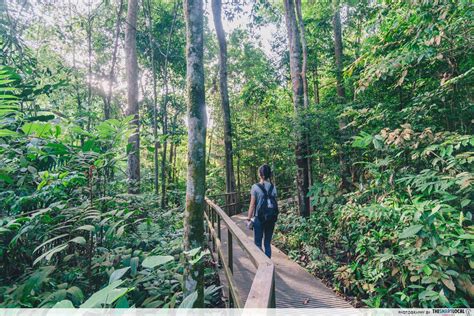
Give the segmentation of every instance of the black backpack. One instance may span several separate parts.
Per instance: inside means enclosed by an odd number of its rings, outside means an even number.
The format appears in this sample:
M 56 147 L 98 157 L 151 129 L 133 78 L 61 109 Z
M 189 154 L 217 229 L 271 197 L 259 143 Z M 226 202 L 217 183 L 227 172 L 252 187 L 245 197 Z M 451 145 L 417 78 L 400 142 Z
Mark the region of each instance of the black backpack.
M 262 204 L 258 210 L 257 208 L 257 215 L 258 219 L 262 222 L 276 222 L 278 215 L 278 205 L 276 200 L 275 195 L 271 194 L 274 188 L 273 184 L 271 184 L 268 193 L 263 184 L 257 182 L 257 185 L 264 194 L 264 200 Z M 271 204 L 271 207 L 268 206 L 270 200 Z

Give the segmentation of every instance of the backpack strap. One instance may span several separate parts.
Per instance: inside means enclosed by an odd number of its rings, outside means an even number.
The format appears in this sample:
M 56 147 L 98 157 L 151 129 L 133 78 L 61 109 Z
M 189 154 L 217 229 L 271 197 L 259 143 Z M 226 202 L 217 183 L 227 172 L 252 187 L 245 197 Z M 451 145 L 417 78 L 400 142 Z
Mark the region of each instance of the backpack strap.
M 274 186 L 271 182 L 270 187 L 268 191 L 268 195 L 271 196 L 273 194 L 274 190 Z
M 260 189 L 264 195 L 264 198 L 267 199 L 268 197 L 268 193 L 266 189 L 265 190 L 265 186 L 260 183 L 257 183 L 257 185 Z

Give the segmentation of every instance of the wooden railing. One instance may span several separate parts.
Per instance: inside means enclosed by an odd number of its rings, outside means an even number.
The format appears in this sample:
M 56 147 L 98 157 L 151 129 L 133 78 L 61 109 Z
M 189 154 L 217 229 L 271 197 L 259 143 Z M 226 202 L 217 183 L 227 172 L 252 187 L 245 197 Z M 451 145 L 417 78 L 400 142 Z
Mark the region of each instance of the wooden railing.
M 206 225 L 209 238 L 212 244 L 211 248 L 213 255 L 222 267 L 224 271 L 228 286 L 229 292 L 229 303 L 230 307 L 242 308 L 275 308 L 275 270 L 273 262 L 259 249 L 223 210 L 215 203 L 206 197 L 206 201 L 207 205 L 205 215 Z M 244 306 L 241 295 L 238 290 L 233 275 L 233 245 L 234 239 L 238 244 L 248 255 L 256 268 L 256 272 L 248 295 Z M 221 238 L 222 224 L 227 228 L 227 256 L 224 255 L 224 249 Z

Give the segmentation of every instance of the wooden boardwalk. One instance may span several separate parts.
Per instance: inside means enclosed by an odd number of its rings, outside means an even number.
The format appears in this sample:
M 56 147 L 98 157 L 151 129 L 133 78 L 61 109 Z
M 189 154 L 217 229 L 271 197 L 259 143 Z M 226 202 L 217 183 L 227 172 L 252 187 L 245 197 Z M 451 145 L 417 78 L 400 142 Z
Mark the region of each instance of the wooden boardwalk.
M 276 269 L 275 287 L 276 295 L 276 308 L 352 308 L 350 304 L 327 287 L 318 279 L 312 275 L 299 265 L 290 259 L 281 251 L 272 245 L 272 259 Z M 233 246 L 233 259 L 234 263 L 233 270 L 234 279 L 243 302 L 245 302 L 251 286 L 256 270 L 249 257 L 240 247 L 236 242 Z M 245 223 L 246 213 L 232 216 L 233 221 L 245 232 L 249 238 L 253 239 L 253 231 L 248 230 Z M 225 250 L 223 254 L 227 255 L 227 230 L 225 225 L 221 224 L 222 236 L 222 245 Z M 226 288 L 226 280 L 222 272 L 221 280 Z

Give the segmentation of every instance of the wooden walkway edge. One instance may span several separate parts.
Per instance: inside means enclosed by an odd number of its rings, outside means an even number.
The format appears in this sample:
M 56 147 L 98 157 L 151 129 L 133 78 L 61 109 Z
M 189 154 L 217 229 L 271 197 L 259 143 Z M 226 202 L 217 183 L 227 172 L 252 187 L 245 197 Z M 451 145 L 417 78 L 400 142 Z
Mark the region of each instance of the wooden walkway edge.
M 276 269 L 275 287 L 276 297 L 276 308 L 353 308 L 349 303 L 335 293 L 318 279 L 312 275 L 297 263 L 288 258 L 289 257 L 277 248 L 272 245 L 272 260 Z M 249 257 L 239 246 L 234 243 L 233 250 L 234 270 L 232 274 L 244 304 L 248 295 L 256 270 Z M 245 221 L 246 213 L 232 216 L 233 220 L 248 237 L 253 240 L 253 231 L 247 230 Z M 225 225 L 221 224 L 222 236 L 222 245 L 226 250 L 222 252 L 227 255 L 227 242 L 226 238 L 227 234 Z M 226 279 L 223 274 L 220 277 L 222 283 L 226 288 Z M 228 293 L 226 289 L 223 293 Z

